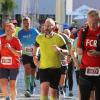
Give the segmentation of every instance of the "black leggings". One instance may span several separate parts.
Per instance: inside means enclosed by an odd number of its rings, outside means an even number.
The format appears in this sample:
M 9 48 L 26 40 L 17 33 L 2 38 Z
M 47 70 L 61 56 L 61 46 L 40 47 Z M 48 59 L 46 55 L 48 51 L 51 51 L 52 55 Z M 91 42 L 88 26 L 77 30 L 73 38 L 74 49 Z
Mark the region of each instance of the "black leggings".
M 94 87 L 95 95 L 96 100 L 100 100 L 100 76 L 86 76 L 84 75 L 85 71 L 81 70 L 80 71 L 79 85 L 81 97 L 81 100 L 89 100 L 91 92 L 93 89 Z
M 81 71 L 77 70 L 74 72 L 76 73 L 76 77 L 77 85 L 79 84 L 79 72 Z
M 68 82 L 69 90 L 71 90 L 72 92 L 73 84 L 73 59 L 68 65 Z

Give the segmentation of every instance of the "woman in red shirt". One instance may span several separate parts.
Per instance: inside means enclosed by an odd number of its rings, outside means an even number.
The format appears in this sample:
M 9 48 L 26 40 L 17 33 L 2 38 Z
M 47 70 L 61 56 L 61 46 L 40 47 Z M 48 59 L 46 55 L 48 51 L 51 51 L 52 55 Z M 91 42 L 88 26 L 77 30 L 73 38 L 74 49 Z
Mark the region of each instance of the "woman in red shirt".
M 10 83 L 10 92 L 11 100 L 16 100 L 16 79 L 19 71 L 20 61 L 21 54 L 22 50 L 22 46 L 18 38 L 14 37 L 14 34 L 16 30 L 15 29 L 14 25 L 12 23 L 8 23 L 5 27 L 5 30 L 6 36 L 1 37 L 0 40 L 0 82 L 1 88 L 3 95 L 6 100 L 10 100 L 10 98 L 8 92 L 8 83 Z
M 97 38 L 99 34 L 100 36 L 100 30 L 99 21 L 100 23 L 99 18 L 100 18 L 99 13 L 97 10 L 90 10 L 88 13 L 87 17 L 88 29 L 86 33 L 82 33 L 84 32 L 83 31 L 81 28 L 78 38 L 78 48 L 77 51 L 79 52 L 77 53 L 82 55 L 82 63 L 80 67 L 80 76 L 79 83 L 81 96 L 81 100 L 89 100 L 91 91 L 94 87 L 95 91 L 95 98 L 96 100 L 100 100 L 100 52 L 97 48 Z M 85 38 L 84 41 L 82 40 L 84 34 Z M 83 46 L 82 44 L 83 41 Z M 85 35 L 86 34 L 86 37 Z

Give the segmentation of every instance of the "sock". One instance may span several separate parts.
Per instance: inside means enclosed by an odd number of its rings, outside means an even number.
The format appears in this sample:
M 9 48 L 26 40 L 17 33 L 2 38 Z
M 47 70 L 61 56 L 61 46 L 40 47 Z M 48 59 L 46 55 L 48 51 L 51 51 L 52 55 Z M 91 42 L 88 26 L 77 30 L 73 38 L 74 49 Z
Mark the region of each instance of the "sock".
M 50 96 L 50 100 L 57 100 L 57 97 Z
M 48 96 L 42 96 L 41 94 L 40 99 L 41 100 L 48 100 Z
M 30 75 L 26 76 L 25 77 L 25 88 L 26 90 L 30 90 Z
M 31 76 L 31 86 L 35 85 L 34 84 L 35 78 L 34 76 Z
M 10 97 L 8 95 L 5 100 L 10 100 Z

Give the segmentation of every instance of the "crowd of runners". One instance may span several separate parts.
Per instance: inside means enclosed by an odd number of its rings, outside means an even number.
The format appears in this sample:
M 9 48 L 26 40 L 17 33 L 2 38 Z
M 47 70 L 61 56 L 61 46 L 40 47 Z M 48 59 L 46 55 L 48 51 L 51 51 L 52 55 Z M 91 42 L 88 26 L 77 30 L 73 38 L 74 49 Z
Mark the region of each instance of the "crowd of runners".
M 48 95 L 50 100 L 60 100 L 59 96 L 62 95 L 64 96 L 66 93 L 66 88 L 70 89 L 69 90 L 68 94 L 69 96 L 73 96 L 73 71 L 75 70 L 77 86 L 78 86 L 78 96 L 79 100 L 100 100 L 100 12 L 97 10 L 93 9 L 89 11 L 87 15 L 87 19 L 86 24 L 85 22 L 83 26 L 78 27 L 74 26 L 72 26 L 62 31 L 60 29 L 60 25 L 55 20 L 51 18 L 47 18 L 43 24 L 42 23 L 39 29 L 33 28 L 31 25 L 31 19 L 28 17 L 24 17 L 22 22 L 23 26 L 22 28 L 16 26 L 18 21 L 14 20 L 8 21 L 3 21 L 2 28 L 1 30 L 0 28 L 0 98 L 4 98 L 6 100 L 16 100 L 17 90 L 16 83 L 17 85 L 17 76 L 18 76 L 21 63 L 23 64 L 24 70 L 23 75 L 24 73 L 25 91 L 24 96 L 29 97 L 33 94 L 34 88 L 37 84 L 35 82 L 37 76 L 40 81 L 40 100 L 48 100 Z

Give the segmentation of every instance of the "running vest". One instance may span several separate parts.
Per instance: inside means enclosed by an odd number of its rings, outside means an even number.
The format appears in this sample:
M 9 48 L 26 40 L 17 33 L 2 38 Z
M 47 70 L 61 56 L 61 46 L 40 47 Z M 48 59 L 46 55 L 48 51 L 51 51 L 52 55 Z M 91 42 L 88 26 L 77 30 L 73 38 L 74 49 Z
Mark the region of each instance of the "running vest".
M 85 40 L 88 33 L 89 26 L 88 28 L 88 26 L 84 26 L 82 29 L 82 37 L 81 46 L 84 51 L 85 49 L 84 44 L 84 40 Z M 96 50 L 99 51 L 100 51 L 100 34 L 98 34 L 97 37 L 97 46 Z

